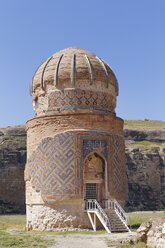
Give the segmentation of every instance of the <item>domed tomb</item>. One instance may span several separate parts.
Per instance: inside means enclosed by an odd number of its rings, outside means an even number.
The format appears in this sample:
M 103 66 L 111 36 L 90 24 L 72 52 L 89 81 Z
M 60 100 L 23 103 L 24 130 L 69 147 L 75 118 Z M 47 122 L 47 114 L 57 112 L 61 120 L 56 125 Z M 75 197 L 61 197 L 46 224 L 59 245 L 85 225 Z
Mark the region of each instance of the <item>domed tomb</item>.
M 80 48 L 71 47 L 54 54 L 41 64 L 34 75 L 31 84 L 31 94 L 33 97 L 33 107 L 37 115 L 40 115 L 48 111 L 69 111 L 77 109 L 82 112 L 87 112 L 93 110 L 93 111 L 114 112 L 116 105 L 116 97 L 118 94 L 118 84 L 115 76 L 109 65 L 92 53 Z
M 68 227 L 77 228 L 91 228 L 91 224 L 87 214 L 87 210 L 89 202 L 94 201 L 104 208 L 110 200 L 116 199 L 123 207 L 127 198 L 127 182 L 125 164 L 125 154 L 123 130 L 123 120 L 115 115 L 116 99 L 118 95 L 118 83 L 114 73 L 108 64 L 92 53 L 80 48 L 75 47 L 71 47 L 56 53 L 43 62 L 36 71 L 32 79 L 30 89 L 33 100 L 33 105 L 35 113 L 35 117 L 27 121 L 27 160 L 25 172 L 26 190 L 26 196 L 27 228 L 37 230 L 51 230 Z

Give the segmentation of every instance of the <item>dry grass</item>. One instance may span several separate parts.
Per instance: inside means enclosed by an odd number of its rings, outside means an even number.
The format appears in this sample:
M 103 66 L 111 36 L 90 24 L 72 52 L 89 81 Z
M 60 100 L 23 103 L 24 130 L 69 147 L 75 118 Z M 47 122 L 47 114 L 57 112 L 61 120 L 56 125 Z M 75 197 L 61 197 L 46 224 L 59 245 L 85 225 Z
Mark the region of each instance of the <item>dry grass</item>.
M 111 243 L 107 243 L 108 247 L 112 247 L 115 248 L 113 247 L 118 248 L 147 248 L 145 247 L 150 248 L 149 246 L 146 246 L 146 244 L 142 242 L 138 242 L 137 244 L 132 244 L 134 245 L 128 244 L 119 244 Z
M 124 120 L 124 128 L 127 129 L 165 129 L 165 123 L 164 121 L 150 120 L 147 121 L 143 120 Z
M 3 215 L 5 216 L 0 216 L 0 248 L 10 248 L 8 247 L 17 248 L 45 248 L 52 244 L 51 240 L 46 239 L 45 234 L 44 236 L 40 233 L 25 232 L 25 215 Z
M 138 228 L 142 223 L 147 221 L 151 219 L 160 218 L 165 217 L 165 211 L 141 211 L 137 212 L 134 212 L 128 213 L 128 217 L 129 216 L 132 227 L 134 230 Z
M 65 237 L 72 234 L 77 234 L 78 232 L 63 232 L 59 233 L 51 232 L 33 232 L 35 231 L 27 232 L 25 230 L 25 215 L 3 215 L 5 216 L 0 216 L 0 248 L 11 248 L 9 247 L 16 248 L 45 248 L 55 244 L 57 235 L 62 235 Z M 141 223 L 150 219 L 151 218 L 165 217 L 165 212 L 163 211 L 158 211 L 154 212 L 150 211 L 151 212 L 133 212 L 128 214 L 130 218 L 134 230 L 139 227 Z M 124 248 L 144 248 L 147 246 L 143 243 L 139 243 L 134 245 L 126 244 L 112 243 L 108 240 L 107 244 L 109 247 Z M 99 231 L 97 232 L 79 232 L 80 237 L 82 233 L 82 238 L 84 238 L 84 235 L 89 234 L 94 234 L 92 235 L 99 234 L 105 234 L 105 231 Z

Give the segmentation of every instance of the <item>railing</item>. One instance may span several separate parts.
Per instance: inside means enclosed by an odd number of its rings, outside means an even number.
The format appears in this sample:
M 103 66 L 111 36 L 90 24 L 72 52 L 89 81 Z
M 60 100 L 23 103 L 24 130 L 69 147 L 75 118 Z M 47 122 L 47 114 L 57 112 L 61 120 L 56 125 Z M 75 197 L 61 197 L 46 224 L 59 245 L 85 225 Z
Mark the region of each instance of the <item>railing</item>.
M 86 210 L 89 211 L 95 211 L 97 215 L 100 219 L 101 216 L 101 218 L 104 223 L 101 223 L 105 226 L 106 230 L 107 228 L 106 229 L 107 226 L 109 230 L 111 230 L 110 222 L 108 217 L 107 215 L 102 208 L 98 202 L 94 199 L 89 199 L 87 200 L 86 201 Z
M 129 225 L 131 229 L 131 226 L 129 218 L 123 209 L 118 202 L 114 199 L 108 199 L 110 200 L 105 200 L 104 203 L 104 208 L 110 209 L 114 209 L 116 213 L 127 228 L 130 232 L 130 230 L 128 226 Z

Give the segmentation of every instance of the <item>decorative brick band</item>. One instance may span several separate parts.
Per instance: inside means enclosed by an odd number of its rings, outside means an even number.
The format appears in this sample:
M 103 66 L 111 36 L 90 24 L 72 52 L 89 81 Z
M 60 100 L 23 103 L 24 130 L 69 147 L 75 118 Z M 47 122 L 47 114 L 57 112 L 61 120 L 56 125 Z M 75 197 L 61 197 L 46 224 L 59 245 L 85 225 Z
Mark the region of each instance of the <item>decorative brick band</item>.
M 110 94 L 105 92 L 94 91 L 90 90 L 72 89 L 66 89 L 62 91 L 55 91 L 50 93 L 48 97 L 48 109 L 51 110 L 57 110 L 58 108 L 62 109 L 77 108 L 93 110 L 99 110 L 105 112 L 114 112 L 115 107 L 115 103 L 113 95 Z

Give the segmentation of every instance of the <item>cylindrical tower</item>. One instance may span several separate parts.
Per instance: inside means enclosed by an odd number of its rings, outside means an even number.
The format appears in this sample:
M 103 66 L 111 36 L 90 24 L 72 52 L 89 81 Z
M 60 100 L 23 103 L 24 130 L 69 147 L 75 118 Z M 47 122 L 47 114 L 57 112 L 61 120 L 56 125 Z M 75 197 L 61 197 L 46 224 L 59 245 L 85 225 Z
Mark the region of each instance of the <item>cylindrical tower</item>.
M 125 162 L 123 128 L 123 120 L 117 117 L 115 113 L 116 101 L 118 94 L 118 82 L 111 68 L 101 59 L 95 55 L 83 49 L 75 47 L 71 47 L 63 50 L 53 55 L 41 64 L 32 78 L 30 91 L 33 98 L 33 106 L 36 116 L 27 121 L 27 161 L 25 173 L 26 189 L 27 223 L 27 227 L 33 229 L 44 230 L 68 227 L 74 227 L 89 228 L 90 224 L 85 209 L 85 201 L 88 199 L 95 199 L 101 204 L 108 199 L 115 198 L 123 205 L 127 199 L 127 184 Z

